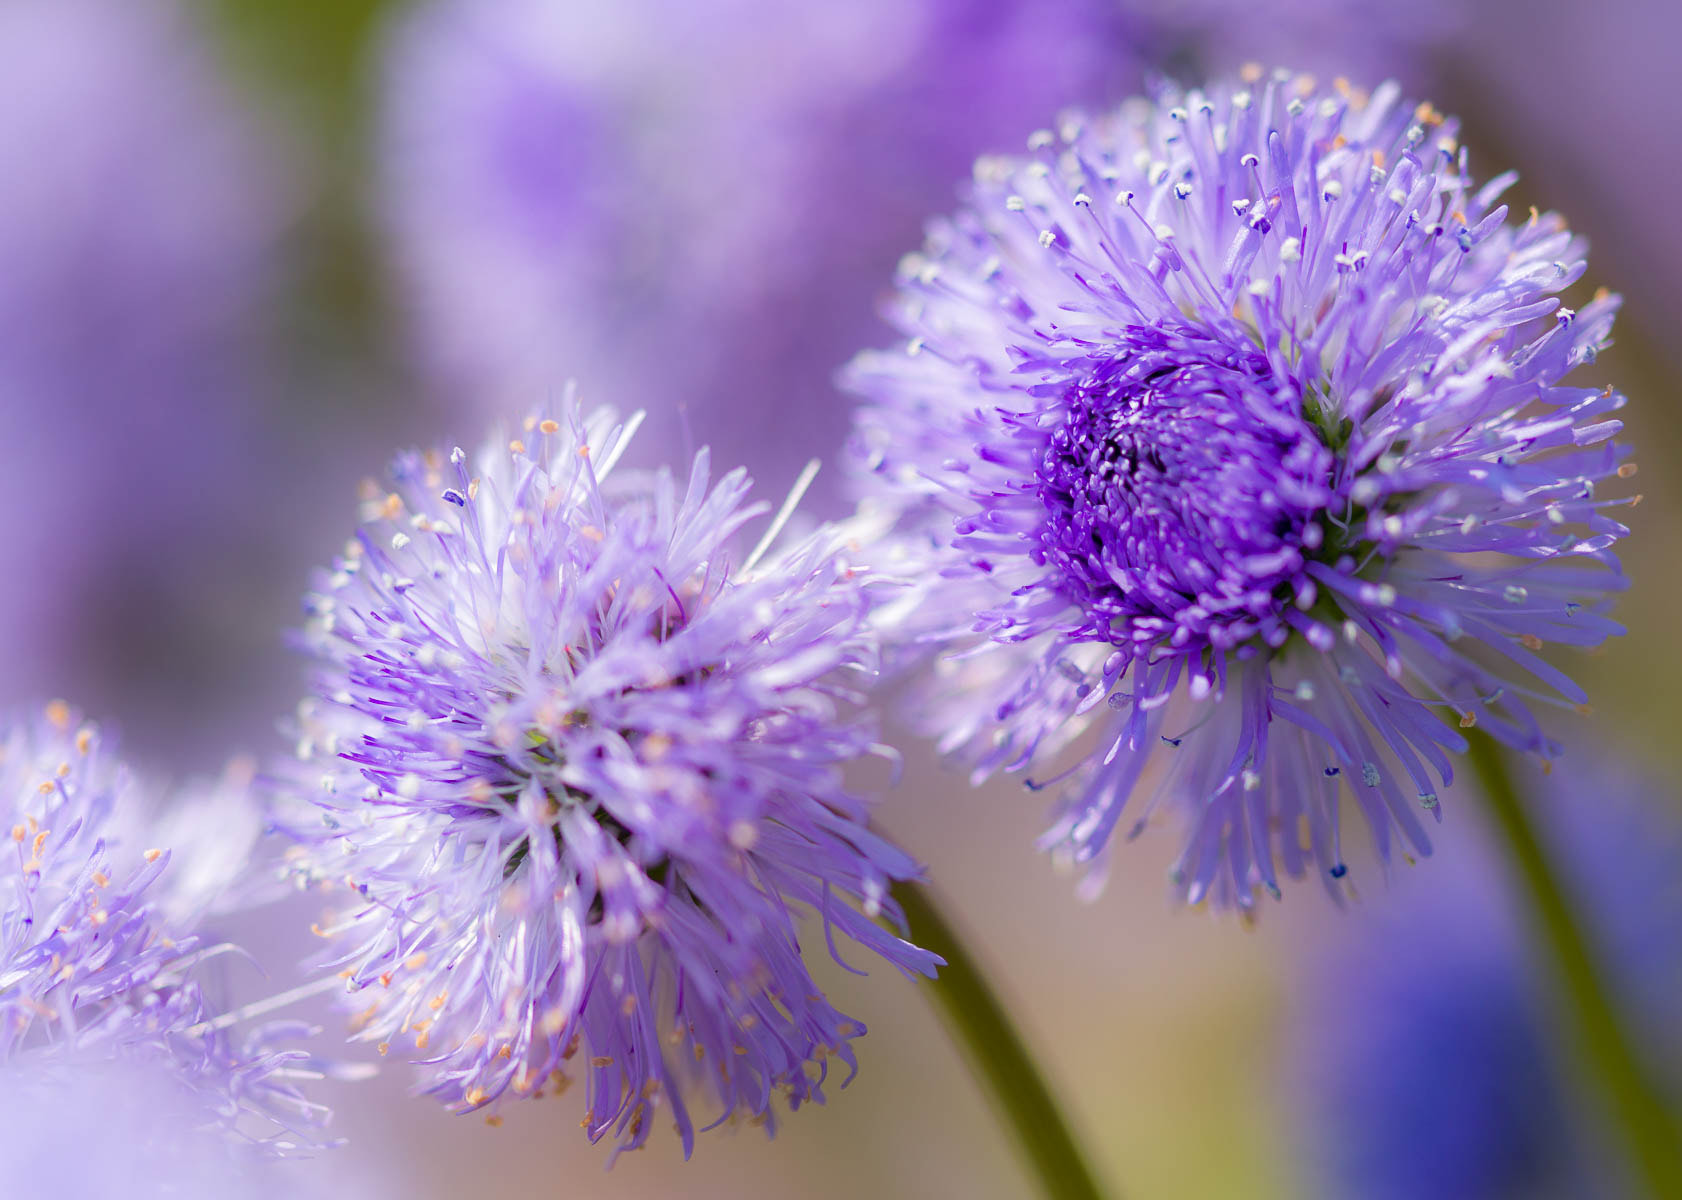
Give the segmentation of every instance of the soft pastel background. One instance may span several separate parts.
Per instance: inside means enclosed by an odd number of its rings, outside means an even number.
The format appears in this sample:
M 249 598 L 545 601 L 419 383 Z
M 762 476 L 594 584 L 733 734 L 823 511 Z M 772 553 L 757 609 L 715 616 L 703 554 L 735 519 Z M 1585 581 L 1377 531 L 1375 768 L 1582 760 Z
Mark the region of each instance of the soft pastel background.
M 848 416 L 829 376 L 852 350 L 886 338 L 872 311 L 926 215 L 949 208 L 976 152 L 1014 148 L 1065 104 L 1119 99 L 1156 70 L 1186 79 L 1258 58 L 1373 82 L 1386 73 L 1463 118 L 1477 173 L 1523 168 L 1515 203 L 1561 209 L 1594 243 L 1589 280 L 1627 296 L 1616 347 L 1594 369 L 1626 390 L 1645 501 L 1631 516 L 1629 638 L 1573 666 L 1598 702 L 1567 734 L 1584 751 L 1555 802 L 1622 820 L 1598 771 L 1611 761 L 1665 838 L 1680 805 L 1682 496 L 1666 467 L 1682 446 L 1675 415 L 1682 375 L 1672 281 L 1682 279 L 1682 98 L 1672 78 L 1682 15 L 1669 0 L 1606 3 L 1157 0 L 310 0 L 0 0 L 0 444 L 8 484 L 0 534 L 0 704 L 63 694 L 123 727 L 131 755 L 172 776 L 216 768 L 234 749 L 271 754 L 300 680 L 283 642 L 309 573 L 350 531 L 355 483 L 402 443 L 476 440 L 486 424 L 548 402 L 574 376 L 591 399 L 650 410 L 644 457 L 680 457 L 706 442 L 780 494 L 811 455 L 834 459 Z M 1461 844 L 1343 916 L 1301 887 L 1255 929 L 1169 908 L 1161 884 L 1173 841 L 1147 837 L 1122 855 L 1108 892 L 1086 905 L 1031 847 L 1040 805 L 1008 782 L 974 793 L 916 749 L 882 819 L 929 864 L 994 969 L 1100 1164 L 1127 1196 L 1381 1195 L 1326 1174 L 1347 1134 L 1325 1115 L 1348 1071 L 1409 1088 L 1419 1051 L 1404 1038 L 1375 1056 L 1363 1038 L 1384 1019 L 1371 957 L 1499 964 L 1546 1024 L 1512 921 L 1499 915 L 1501 865 L 1481 844 L 1475 803 L 1453 805 L 1442 841 Z M 302 1196 L 354 1179 L 357 1195 L 778 1196 L 1021 1196 L 1027 1180 L 922 1000 L 904 980 L 833 973 L 834 986 L 871 1025 L 858 1080 L 767 1145 L 755 1130 L 710 1134 L 689 1165 L 664 1141 L 604 1172 L 570 1098 L 512 1106 L 501 1129 L 406 1098 L 402 1069 L 334 1094 L 348 1148 L 307 1168 Z M 1639 902 L 1585 900 L 1652 971 L 1676 964 L 1678 923 L 1633 915 L 1682 911 L 1672 871 Z M 1396 1153 L 1449 1161 L 1454 1108 L 1418 1103 L 1370 1118 L 1405 1129 Z M 254 925 L 257 954 L 284 980 L 310 914 L 276 910 Z M 1477 1015 L 1447 1004 L 1425 1043 L 1488 1045 Z M 1429 941 L 1468 922 L 1485 932 L 1489 953 Z M 1541 1195 L 1476 1188 L 1464 1170 L 1435 1196 Z M 825 472 L 812 500 L 839 508 L 838 472 Z M 1569 1097 L 1568 1062 L 1541 1072 Z M 1455 1096 L 1475 1084 L 1447 1076 L 1430 1084 Z M 1587 893 L 1621 872 L 1584 870 Z M 1654 1045 L 1678 1041 L 1661 1013 Z M 1479 1111 L 1516 1103 L 1498 1087 Z

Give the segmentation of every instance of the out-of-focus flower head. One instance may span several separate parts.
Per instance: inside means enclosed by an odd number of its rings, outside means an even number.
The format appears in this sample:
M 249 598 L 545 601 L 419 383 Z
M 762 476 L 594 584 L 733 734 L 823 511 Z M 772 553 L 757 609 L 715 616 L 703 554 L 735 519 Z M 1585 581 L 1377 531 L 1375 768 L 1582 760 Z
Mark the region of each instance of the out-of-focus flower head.
M 256 1165 L 232 1152 L 226 1140 L 204 1128 L 204 1110 L 193 1095 L 184 1093 L 170 1073 L 152 1062 L 71 1055 L 61 1060 L 0 1066 L 0 1147 L 6 1156 L 8 1185 L 13 1195 L 79 1197 L 118 1196 L 140 1200 L 220 1200 L 225 1197 L 281 1197 L 282 1191 L 265 1188 L 267 1165 Z
M 914 862 L 868 829 L 866 806 L 842 785 L 840 770 L 874 751 L 869 731 L 847 716 L 850 674 L 874 669 L 864 581 L 842 536 L 826 528 L 783 549 L 737 554 L 736 534 L 762 513 L 741 470 L 711 482 L 704 451 L 689 476 L 611 474 L 631 432 L 606 411 L 585 418 L 569 405 L 557 419 L 531 420 L 515 439 L 495 438 L 477 454 L 404 454 L 366 500 L 363 524 L 310 604 L 305 643 L 319 663 L 314 698 L 302 707 L 300 752 L 316 806 L 295 823 L 297 871 L 339 891 L 327 928 L 347 977 L 359 1036 L 417 1059 L 428 1090 L 458 1112 L 561 1090 L 583 1076 L 588 1136 L 640 1146 L 663 1110 L 690 1150 L 695 1126 L 685 1094 L 704 1089 L 716 1123 L 741 1115 L 774 1131 L 773 1097 L 819 1102 L 832 1057 L 852 1069 L 859 1024 L 832 1006 L 808 971 L 796 936 L 795 913 L 818 912 L 836 959 L 843 936 L 905 972 L 931 972 L 936 961 L 875 922 L 900 917 L 887 888 L 917 874 Z
M 0 442 L 9 448 L 8 485 L 15 502 L 0 532 L 0 551 L 28 582 L 0 594 L 0 636 L 11 703 L 52 681 L 74 676 L 99 692 L 114 691 L 113 675 L 172 645 L 173 622 L 193 622 L 199 655 L 178 656 L 152 690 L 189 680 L 205 648 L 204 587 L 184 588 L 180 579 L 237 536 L 233 520 L 249 468 L 239 451 L 255 445 L 251 370 L 256 317 L 272 273 L 274 236 L 284 208 L 271 145 L 216 71 L 188 14 L 169 0 L 8 0 L 0 5 L 0 175 L 7 180 L 0 221 Z
M 314 1141 L 326 1113 L 303 1096 L 290 1076 L 308 1055 L 287 1045 L 302 1030 L 278 1021 L 236 1033 L 237 1015 L 216 1010 L 198 979 L 199 965 L 233 947 L 206 944 L 179 915 L 198 912 L 210 901 L 204 873 L 177 883 L 171 852 L 149 841 L 158 807 L 101 741 L 101 732 L 60 701 L 40 713 L 10 722 L 0 734 L 0 794 L 8 847 L 0 874 L 0 1065 L 25 1079 L 102 1061 L 172 1076 L 181 1103 L 195 1106 L 197 1125 L 221 1125 L 238 1141 L 252 1140 L 277 1153 L 294 1148 L 297 1138 Z M 242 862 L 251 844 L 237 840 L 196 848 Z
M 1620 630 L 1604 613 L 1624 583 L 1611 547 L 1626 530 L 1607 514 L 1619 468 L 1617 393 L 1565 382 L 1606 343 L 1617 299 L 1600 293 L 1574 313 L 1556 295 L 1584 274 L 1583 246 L 1552 213 L 1511 222 L 1499 199 L 1511 176 L 1477 186 L 1451 120 L 1385 86 L 1370 94 L 1257 71 L 1243 83 L 1135 101 L 1097 118 L 1071 114 L 1030 140 L 1030 155 L 979 161 L 969 203 L 901 265 L 895 321 L 909 343 L 857 359 L 849 383 L 865 399 L 856 439 L 862 490 L 899 522 L 910 591 L 893 637 L 957 652 L 941 663 L 945 697 L 925 707 L 946 748 L 967 753 L 979 773 L 1030 768 L 1062 794 L 1048 847 L 1101 868 L 1125 807 L 1133 837 L 1162 805 L 1180 809 L 1190 833 L 1171 879 L 1184 899 L 1253 908 L 1258 894 L 1313 869 L 1335 896 L 1346 873 L 1338 797 L 1351 792 L 1380 858 L 1431 850 L 1424 826 L 1474 723 L 1517 749 L 1554 756 L 1531 706 L 1583 704 L 1582 690 L 1538 653 L 1547 642 L 1589 647 Z M 1098 738 L 1058 774 L 1058 756 L 1089 728 Z
M 538 0 L 441 0 L 407 12 L 392 26 L 384 58 L 381 125 L 382 211 L 416 356 L 445 397 L 471 397 L 498 415 L 549 402 L 574 373 L 589 386 L 684 414 L 652 433 L 669 453 L 689 454 L 689 430 L 725 457 L 761 468 L 823 451 L 844 435 L 845 415 L 830 386 L 832 369 L 868 336 L 881 278 L 929 209 L 945 203 L 976 146 L 1015 143 L 1041 113 L 1094 90 L 1109 93 L 1126 57 L 1116 55 L 1118 12 L 1098 0 L 1037 4 L 930 0 L 803 6 L 748 0 L 702 6 L 654 0 L 557 6 Z
M 1318 1194 L 1386 1199 L 1429 1195 L 1464 1200 L 1622 1194 L 1606 1147 L 1585 1136 L 1567 1056 L 1558 1049 L 1527 921 L 1503 881 L 1510 872 L 1486 837 L 1468 829 L 1468 837 L 1382 894 L 1368 895 L 1360 929 L 1317 944 L 1292 1011 L 1287 1048 L 1307 1176 Z M 1536 790 L 1538 816 L 1549 850 L 1560 862 L 1577 910 L 1602 952 L 1617 1001 L 1639 1036 L 1646 1065 L 1682 1092 L 1682 1045 L 1672 1019 L 1676 989 L 1682 982 L 1682 840 L 1653 803 L 1660 796 L 1625 777 L 1606 777 L 1578 763 Z
M 378 1200 L 415 1194 L 400 1165 L 382 1161 L 377 1171 L 344 1162 L 344 1150 L 316 1157 L 252 1155 L 240 1142 L 230 1142 L 214 1119 L 208 1119 L 202 1097 L 183 1085 L 166 1060 L 69 1053 L 0 1064 L 0 1154 L 5 1158 L 9 1195 L 66 1198 L 121 1197 L 125 1200 L 290 1200 L 303 1196 L 316 1200 L 354 1196 L 361 1200 Z
M 571 375 L 655 410 L 672 407 L 675 374 L 687 420 L 662 422 L 657 435 L 681 446 L 688 426 L 726 458 L 762 472 L 789 458 L 824 453 L 845 434 L 846 410 L 833 397 L 832 369 L 873 336 L 882 280 L 931 212 L 945 209 L 976 152 L 1013 146 L 1061 105 L 1115 101 L 1139 87 L 1147 71 L 1236 67 L 1234 45 L 1319 50 L 1337 69 L 1418 75 L 1419 49 L 1450 25 L 1445 4 L 1410 4 L 1403 22 L 1364 0 L 1299 0 L 1282 8 L 1213 0 L 1195 6 L 1156 0 L 868 0 L 818 5 L 749 0 L 696 5 L 675 0 L 611 0 L 557 6 L 544 0 L 437 0 L 406 11 L 391 24 L 381 65 L 381 214 L 415 357 L 438 392 L 504 413 L 547 401 Z

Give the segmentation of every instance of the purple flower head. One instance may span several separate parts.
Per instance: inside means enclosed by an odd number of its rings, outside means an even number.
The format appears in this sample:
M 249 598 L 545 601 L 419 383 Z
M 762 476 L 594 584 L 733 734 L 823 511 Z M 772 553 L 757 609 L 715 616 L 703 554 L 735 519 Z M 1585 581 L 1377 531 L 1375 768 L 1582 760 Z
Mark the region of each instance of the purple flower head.
M 684 1095 L 704 1089 L 717 1124 L 740 1114 L 774 1131 L 773 1097 L 820 1102 L 831 1055 L 854 1068 L 851 1042 L 864 1028 L 826 1001 L 800 954 L 794 913 L 818 911 L 833 955 L 842 935 L 906 972 L 931 973 L 936 960 L 875 923 L 900 917 L 887 887 L 918 872 L 913 860 L 868 830 L 866 806 L 842 786 L 840 769 L 874 750 L 869 732 L 842 714 L 854 701 L 843 676 L 874 667 L 865 592 L 843 537 L 826 528 L 784 550 L 737 555 L 736 534 L 761 513 L 740 470 L 711 483 L 704 451 L 684 484 L 666 474 L 611 473 L 632 432 L 603 411 L 585 419 L 569 406 L 559 420 L 530 421 L 516 440 L 495 439 L 475 456 L 404 454 L 393 464 L 390 492 L 370 492 L 361 528 L 310 605 L 306 644 L 319 663 L 315 698 L 302 708 L 300 756 L 319 780 L 314 819 L 297 823 L 299 871 L 343 889 L 329 926 L 361 1035 L 385 1051 L 405 1041 L 430 1091 L 458 1112 L 564 1089 L 583 1076 L 588 1135 L 639 1147 L 663 1108 L 690 1151 L 695 1125 Z
M 107 1061 L 166 1071 L 184 1099 L 196 1106 L 198 1124 L 215 1124 L 278 1153 L 293 1148 L 295 1136 L 312 1140 L 326 1114 L 302 1095 L 288 1077 L 307 1055 L 282 1044 L 302 1032 L 292 1024 L 270 1023 L 236 1036 L 237 1014 L 218 1012 L 195 975 L 199 964 L 234 948 L 207 944 L 175 914 L 198 910 L 208 899 L 204 873 L 180 883 L 171 853 L 145 840 L 157 813 L 128 771 L 102 744 L 100 731 L 59 701 L 32 718 L 11 722 L 0 735 L 0 796 L 10 848 L 0 879 L 0 1065 L 24 1078 L 59 1069 L 55 1064 Z M 219 854 L 237 856 L 249 847 L 237 843 L 215 847 Z
M 1509 869 L 1488 839 L 1474 831 L 1425 869 L 1408 873 L 1392 891 L 1367 899 L 1375 910 L 1360 927 L 1316 946 L 1289 1024 L 1287 1049 L 1303 1152 L 1314 1194 L 1391 1200 L 1428 1195 L 1461 1200 L 1627 1194 L 1618 1184 L 1614 1153 L 1585 1135 L 1568 1063 L 1560 1058 L 1532 935 L 1503 882 Z M 1615 771 L 1567 768 L 1538 792 L 1538 825 L 1600 954 L 1623 1016 L 1639 1038 L 1646 1064 L 1674 1095 L 1682 1094 L 1682 1045 L 1674 1021 L 1674 996 L 1682 978 L 1682 845 L 1674 825 L 1658 817 L 1660 795 Z
M 1586 647 L 1620 631 L 1604 612 L 1624 581 L 1611 548 L 1623 532 L 1600 488 L 1619 471 L 1617 393 L 1564 382 L 1606 342 L 1617 300 L 1600 294 L 1574 314 L 1555 295 L 1583 275 L 1583 246 L 1553 214 L 1511 223 L 1497 199 L 1511 177 L 1476 187 L 1451 121 L 1385 86 L 1370 95 L 1280 72 L 1204 92 L 1169 92 L 1092 119 L 1074 113 L 1031 139 L 1029 156 L 981 160 L 967 208 L 933 226 L 925 250 L 904 261 L 893 318 L 910 345 L 858 358 L 849 385 L 866 399 L 855 438 L 863 489 L 899 526 L 909 592 L 889 636 L 946 650 L 943 696 L 928 707 L 946 748 L 966 752 L 979 773 L 1030 768 L 1062 791 L 1048 846 L 1101 872 L 1125 808 L 1132 838 L 1161 805 L 1180 808 L 1190 835 L 1171 877 L 1179 895 L 1252 909 L 1258 893 L 1312 869 L 1336 896 L 1346 873 L 1338 796 L 1352 793 L 1380 857 L 1431 850 L 1422 817 L 1435 816 L 1466 726 L 1479 725 L 1510 745 L 1550 758 L 1559 751 L 1531 714 L 1534 704 L 1582 705 L 1584 693 L 1538 653 L 1546 641 Z M 1098 740 L 1063 767 L 1060 753 L 1090 728 Z

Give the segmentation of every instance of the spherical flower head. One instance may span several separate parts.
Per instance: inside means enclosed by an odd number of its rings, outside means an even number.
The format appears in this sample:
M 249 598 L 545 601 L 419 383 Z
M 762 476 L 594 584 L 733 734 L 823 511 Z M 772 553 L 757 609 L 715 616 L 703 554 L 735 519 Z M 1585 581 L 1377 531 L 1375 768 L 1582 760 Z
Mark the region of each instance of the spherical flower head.
M 1309 1194 L 1397 1199 L 1427 1195 L 1480 1200 L 1517 1196 L 1625 1195 L 1612 1148 L 1585 1134 L 1568 1056 L 1558 1047 L 1545 964 L 1539 963 L 1527 916 L 1515 902 L 1500 848 L 1471 829 L 1470 835 L 1369 903 L 1362 925 L 1315 944 L 1286 1028 L 1285 1055 Z M 1543 841 L 1592 940 L 1621 1016 L 1639 1041 L 1645 1066 L 1673 1097 L 1682 1089 L 1682 1045 L 1673 1020 L 1675 990 L 1682 981 L 1682 893 L 1677 886 L 1682 840 L 1663 812 L 1662 792 L 1605 763 L 1574 761 L 1533 793 Z
M 1556 296 L 1584 273 L 1583 247 L 1552 214 L 1511 222 L 1497 199 L 1512 177 L 1476 186 L 1450 120 L 1386 86 L 1369 95 L 1282 72 L 1242 83 L 1136 101 L 1094 119 L 1072 114 L 1030 140 L 1030 155 L 979 161 L 967 208 L 933 226 L 926 249 L 904 261 L 893 316 L 909 347 L 859 357 L 848 378 L 865 400 L 856 435 L 862 489 L 899 524 L 909 599 L 884 620 L 896 641 L 951 649 L 931 725 L 983 775 L 999 767 L 1055 773 L 1063 795 L 1046 845 L 1101 872 L 1125 808 L 1133 837 L 1161 805 L 1179 807 L 1191 832 L 1171 879 L 1184 899 L 1251 907 L 1283 877 L 1315 872 L 1336 896 L 1347 873 L 1338 797 L 1351 791 L 1380 858 L 1431 850 L 1422 817 L 1442 818 L 1439 796 L 1470 725 L 1542 757 L 1557 753 L 1531 711 L 1535 704 L 1583 705 L 1583 691 L 1537 652 L 1548 642 L 1589 647 L 1620 630 L 1604 613 L 1623 580 L 1611 547 L 1626 530 L 1608 515 L 1603 483 L 1631 471 L 1612 442 L 1621 395 L 1565 381 L 1606 342 L 1616 301 L 1602 293 L 1573 313 Z M 1070 743 L 1096 725 L 1097 742 L 1065 770 L 1051 765 Z
M 142 840 L 158 810 L 124 765 L 102 745 L 102 734 L 61 701 L 28 718 L 11 721 L 0 733 L 0 796 L 10 848 L 0 879 L 0 1065 L 24 1078 L 64 1069 L 65 1062 L 135 1064 L 173 1076 L 175 1091 L 196 1106 L 198 1125 L 222 1126 L 240 1144 L 250 1140 L 278 1153 L 294 1148 L 298 1137 L 313 1141 L 326 1113 L 301 1094 L 287 1076 L 308 1055 L 285 1044 L 302 1031 L 291 1023 L 270 1023 L 237 1032 L 238 1014 L 220 1012 L 207 997 L 194 969 L 232 946 L 206 945 L 184 917 L 210 903 L 203 870 L 178 881 L 171 852 Z M 201 848 L 239 861 L 250 847 L 236 842 Z
M 300 754 L 320 785 L 315 818 L 297 823 L 299 872 L 342 889 L 328 926 L 362 1037 L 414 1054 L 428 1089 L 455 1111 L 559 1091 L 583 1075 L 588 1136 L 641 1146 L 663 1108 L 690 1150 L 695 1125 L 684 1098 L 691 1082 L 706 1088 L 721 1122 L 739 1114 L 774 1130 L 773 1096 L 820 1101 L 831 1056 L 855 1066 L 850 1043 L 864 1028 L 827 1002 L 800 954 L 794 912 L 818 911 L 833 954 L 844 936 L 906 972 L 930 972 L 935 961 L 874 921 L 899 918 L 887 887 L 917 873 L 911 859 L 870 831 L 864 804 L 841 785 L 841 768 L 873 751 L 869 731 L 849 719 L 845 674 L 873 668 L 866 593 L 841 537 L 825 529 L 783 550 L 737 555 L 734 536 L 760 512 L 740 471 L 711 484 L 704 452 L 685 485 L 668 475 L 610 475 L 629 433 L 606 412 L 584 419 L 573 408 L 468 454 L 400 456 L 388 492 L 370 492 L 362 526 L 311 605 L 305 641 L 320 665 L 315 698 L 302 710 Z

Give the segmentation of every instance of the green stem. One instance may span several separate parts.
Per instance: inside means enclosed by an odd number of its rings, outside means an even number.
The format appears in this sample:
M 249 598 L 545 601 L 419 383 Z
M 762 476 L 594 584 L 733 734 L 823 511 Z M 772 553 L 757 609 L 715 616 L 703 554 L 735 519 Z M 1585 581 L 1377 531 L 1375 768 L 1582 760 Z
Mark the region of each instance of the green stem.
M 937 980 L 928 985 L 952 1036 L 991 1095 L 1048 1198 L 1052 1200 L 1100 1200 L 1103 1194 L 1067 1123 L 1015 1027 L 958 934 L 940 910 L 926 884 L 898 884 L 893 894 L 906 915 L 911 940 L 947 960 Z
M 1537 934 L 1562 985 L 1560 1006 L 1582 1060 L 1634 1165 L 1637 1176 L 1657 1199 L 1682 1197 L 1682 1135 L 1646 1077 L 1557 872 L 1519 796 L 1497 743 L 1481 732 L 1470 737 L 1469 760 L 1519 876 Z

